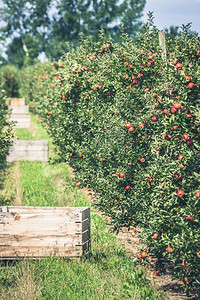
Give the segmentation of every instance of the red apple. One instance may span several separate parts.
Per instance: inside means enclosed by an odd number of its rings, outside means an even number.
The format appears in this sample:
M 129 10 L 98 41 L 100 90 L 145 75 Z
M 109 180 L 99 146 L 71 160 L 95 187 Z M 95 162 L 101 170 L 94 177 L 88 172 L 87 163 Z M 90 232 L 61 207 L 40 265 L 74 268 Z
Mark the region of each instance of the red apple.
M 175 107 L 172 107 L 170 110 L 171 113 L 174 114 L 178 111 L 177 110 Z
M 178 190 L 177 192 L 177 196 L 180 197 L 184 196 L 184 194 L 185 194 L 183 190 Z
M 120 173 L 119 177 L 122 178 L 125 176 L 125 173 Z
M 188 83 L 187 87 L 189 88 L 193 88 L 194 87 L 194 83 L 190 82 L 191 83 Z
M 200 196 L 200 191 L 196 193 L 196 197 L 199 198 Z
M 152 119 L 153 122 L 156 122 L 157 121 L 157 117 L 155 116 L 153 116 Z
M 129 132 L 133 132 L 134 130 L 135 129 L 131 126 L 128 130 Z

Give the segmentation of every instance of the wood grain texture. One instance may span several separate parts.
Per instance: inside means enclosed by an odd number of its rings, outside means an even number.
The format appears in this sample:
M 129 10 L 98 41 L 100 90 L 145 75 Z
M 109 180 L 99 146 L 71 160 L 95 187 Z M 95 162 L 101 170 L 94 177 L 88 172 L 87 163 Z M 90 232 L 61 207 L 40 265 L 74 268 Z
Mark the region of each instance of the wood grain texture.
M 31 161 L 39 161 L 47 163 L 48 162 L 49 152 L 49 144 L 48 140 L 15 140 L 12 145 L 8 149 L 8 154 L 6 159 L 8 163 L 10 163 L 16 161 L 22 161 L 26 160 Z
M 27 257 L 33 258 L 36 257 L 42 257 L 50 255 L 63 256 L 81 256 L 90 251 L 90 208 L 86 207 L 44 207 L 4 206 L 0 208 L 0 259 L 8 259 Z

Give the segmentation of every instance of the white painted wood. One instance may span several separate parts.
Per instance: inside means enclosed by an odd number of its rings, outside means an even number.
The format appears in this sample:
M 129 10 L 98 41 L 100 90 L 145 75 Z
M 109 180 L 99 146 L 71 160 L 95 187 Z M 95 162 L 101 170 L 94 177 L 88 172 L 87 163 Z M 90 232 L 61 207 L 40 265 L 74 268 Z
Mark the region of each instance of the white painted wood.
M 29 107 L 28 105 L 14 106 L 10 106 L 12 105 L 8 106 L 8 109 L 12 111 L 12 114 L 25 114 L 29 113 Z
M 8 149 L 8 154 L 6 159 L 8 163 L 10 163 L 16 161 L 27 161 L 25 160 L 32 161 L 39 161 L 47 163 L 48 162 L 49 150 L 49 144 L 48 140 L 15 140 L 12 145 Z

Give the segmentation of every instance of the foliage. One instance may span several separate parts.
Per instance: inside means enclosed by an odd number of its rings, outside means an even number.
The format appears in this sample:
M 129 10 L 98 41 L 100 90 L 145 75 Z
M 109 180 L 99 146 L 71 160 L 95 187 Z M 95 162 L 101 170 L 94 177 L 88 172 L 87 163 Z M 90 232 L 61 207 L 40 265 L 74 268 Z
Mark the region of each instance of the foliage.
M 39 52 L 43 52 L 47 37 L 47 31 L 50 21 L 48 11 L 51 0 L 43 0 L 45 1 L 33 0 L 26 1 L 18 0 L 4 0 L 2 7 L 0 10 L 2 25 L 0 29 L 1 35 L 1 39 L 4 43 L 7 38 L 11 39 L 11 42 L 9 42 L 7 52 L 9 62 L 14 64 L 20 67 L 24 64 L 25 57 L 29 58 L 25 60 L 31 64 L 35 58 L 37 58 Z
M 2 25 L 0 29 L 1 35 L 1 40 L 5 46 L 5 41 L 9 41 L 7 48 L 8 61 L 20 67 L 29 64 L 31 65 L 38 56 L 39 53 L 45 53 L 46 57 L 58 59 L 61 55 L 66 52 L 66 42 L 70 43 L 75 48 L 79 42 L 79 34 L 83 33 L 88 36 L 92 35 L 94 40 L 98 39 L 98 34 L 101 29 L 104 29 L 106 35 L 111 37 L 115 40 L 119 40 L 120 36 L 120 23 L 124 23 L 127 32 L 133 37 L 140 31 L 142 25 L 140 21 L 145 4 L 145 0 L 128 0 L 124 1 L 112 0 L 104 0 L 100 1 L 94 0 L 78 0 L 74 1 L 68 0 L 61 0 L 57 1 L 49 0 L 42 1 L 38 0 L 31 0 L 27 1 L 17 0 L 3 0 L 3 7 L 0 9 Z
M 200 238 L 199 146 L 199 107 L 200 41 L 198 36 L 189 34 L 189 26 L 183 26 L 180 34 L 175 41 L 167 40 L 168 51 L 166 60 L 162 60 L 158 39 L 158 31 L 150 20 L 146 27 L 146 32 L 140 36 L 140 47 L 136 46 L 125 34 L 123 45 L 115 43 L 101 35 L 98 42 L 94 43 L 90 40 L 82 40 L 79 49 L 69 51 L 58 63 L 54 63 L 54 71 L 50 72 L 50 66 L 40 64 L 24 73 L 26 85 L 31 82 L 30 94 L 32 108 L 39 116 L 53 138 L 54 143 L 59 147 L 61 157 L 69 162 L 76 171 L 78 184 L 92 188 L 97 194 L 98 204 L 104 212 L 112 218 L 113 226 L 117 229 L 123 226 L 141 226 L 144 230 L 140 233 L 144 248 L 142 259 L 147 260 L 157 258 L 156 269 L 157 275 L 167 263 L 172 264 L 175 276 L 180 278 L 188 291 L 198 288 L 200 264 L 199 242 Z
M 2 170 L 5 166 L 7 147 L 11 144 L 12 132 L 12 125 L 8 120 L 8 112 L 5 105 L 5 94 L 3 88 L 4 86 L 2 82 L 3 80 L 1 72 L 0 75 L 0 190 L 4 179 L 3 175 L 2 177 L 3 172 Z M 7 202 L 7 197 L 1 197 L 1 194 L 0 196 L 0 205 L 5 204 L 3 203 Z
M 19 96 L 20 82 L 19 84 L 20 78 L 20 74 L 18 68 L 14 67 L 16 66 L 8 65 L 9 64 L 0 67 L 1 84 L 1 88 L 3 91 L 4 96 L 11 97 L 17 97 Z
M 40 299 L 70 299 L 74 300 L 79 299 L 138 299 L 136 300 L 164 299 L 162 291 L 156 291 L 150 284 L 141 268 L 136 267 L 131 259 L 126 254 L 124 250 L 101 217 L 91 207 L 91 225 L 92 247 L 90 259 L 71 259 L 52 257 L 48 257 L 43 259 L 8 262 L 0 264 L 0 299 Z M 69 167 L 63 162 L 55 162 L 52 164 L 42 164 L 38 162 L 17 162 L 13 164 L 6 180 L 7 183 L 5 187 L 8 195 L 13 195 L 12 202 L 17 200 L 21 194 L 23 205 L 50 206 L 70 206 L 79 207 L 92 205 L 86 194 L 73 184 Z M 43 128 L 33 116 L 32 121 L 34 126 L 29 129 L 18 129 L 17 134 L 17 138 L 29 138 L 32 134 L 32 139 L 50 139 Z M 50 142 L 50 156 L 55 156 L 54 150 Z M 15 201 L 10 204 L 14 205 Z

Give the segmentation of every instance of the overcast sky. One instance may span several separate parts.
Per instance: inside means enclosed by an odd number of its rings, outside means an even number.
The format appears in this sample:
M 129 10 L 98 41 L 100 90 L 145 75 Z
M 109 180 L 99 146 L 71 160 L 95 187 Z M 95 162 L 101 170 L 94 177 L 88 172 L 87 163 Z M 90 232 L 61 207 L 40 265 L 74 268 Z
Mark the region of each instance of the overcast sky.
M 155 25 L 160 29 L 168 28 L 172 25 L 177 26 L 185 25 L 192 22 L 192 26 L 191 29 L 199 33 L 200 33 L 200 0 L 146 0 L 146 5 L 143 13 L 144 13 L 143 21 L 147 21 L 147 14 L 150 10 L 154 12 L 154 17 Z

